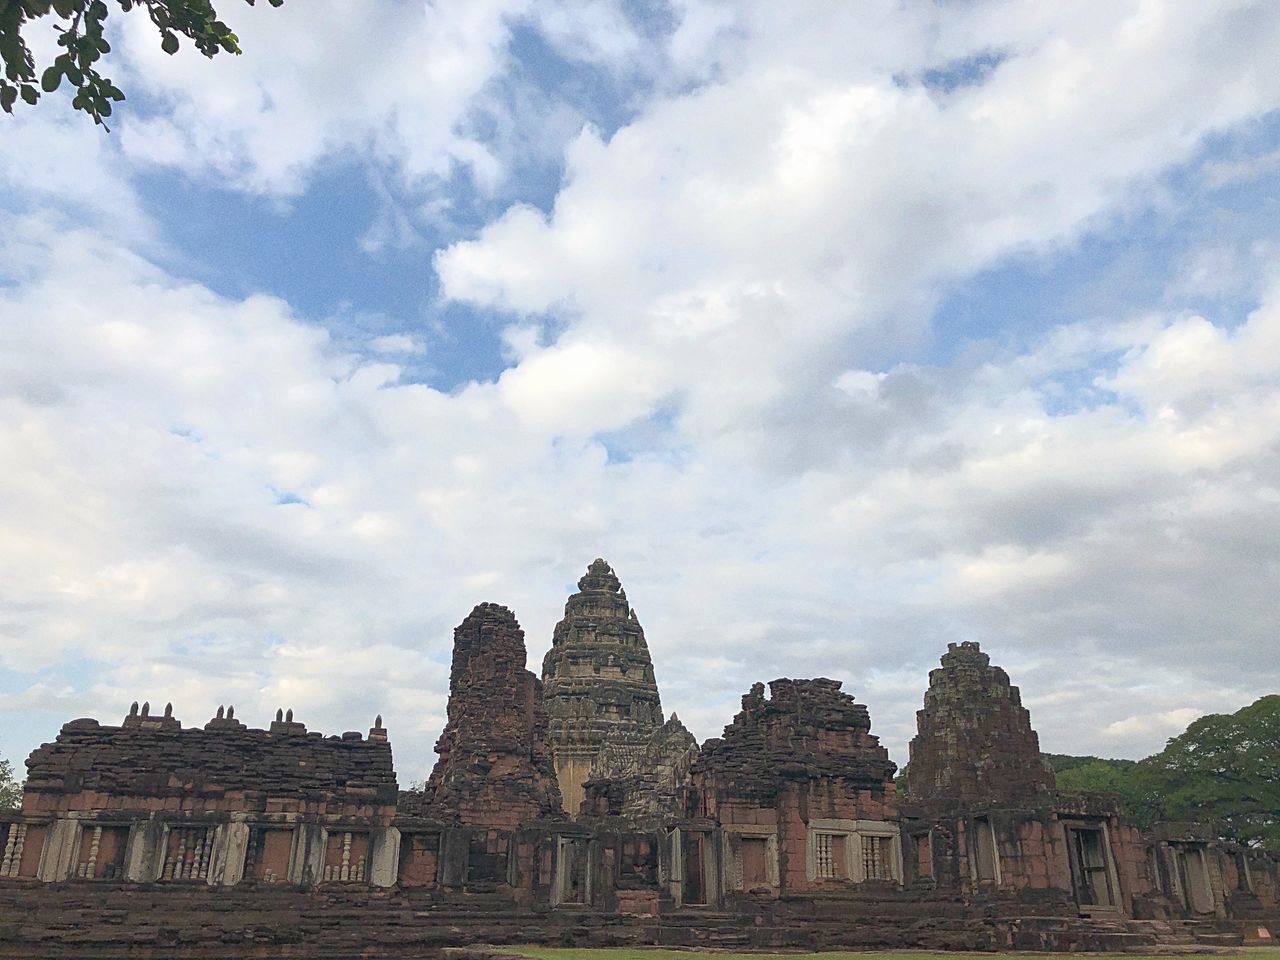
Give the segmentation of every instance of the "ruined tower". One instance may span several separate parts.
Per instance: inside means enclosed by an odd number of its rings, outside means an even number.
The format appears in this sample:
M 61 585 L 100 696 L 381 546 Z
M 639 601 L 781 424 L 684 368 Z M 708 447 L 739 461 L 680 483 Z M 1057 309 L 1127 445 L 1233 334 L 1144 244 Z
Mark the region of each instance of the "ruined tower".
M 1005 670 L 993 665 L 976 642 L 950 643 L 938 669 L 931 670 L 923 709 L 917 712 L 918 735 L 911 742 L 907 775 L 908 795 L 913 802 L 943 802 L 965 806 L 977 804 L 1033 804 L 1050 796 L 1056 783 L 1052 771 L 1043 760 L 1028 710 L 1021 703 L 1019 689 L 1011 684 Z
M 895 798 L 893 777 L 896 767 L 872 730 L 868 709 L 842 690 L 840 681 L 824 678 L 770 681 L 766 698 L 764 684 L 756 683 L 742 699 L 742 708 L 720 738 L 706 740 L 692 770 L 694 800 L 699 816 L 719 816 L 728 808 L 779 807 L 780 798 L 796 785 L 802 786 L 809 815 L 883 820 L 892 814 Z
M 555 627 L 551 648 L 544 659 L 542 672 L 551 746 L 566 810 L 576 815 L 584 795 L 583 783 L 588 779 L 607 739 L 612 753 L 632 751 L 642 754 L 651 736 L 664 722 L 652 664 L 644 634 L 615 573 L 603 559 L 596 559 L 578 583 L 579 592 L 567 598 L 564 617 Z
M 564 815 L 547 739 L 547 719 L 539 680 L 525 668 L 525 637 L 511 610 L 496 604 L 481 603 L 455 630 L 446 726 L 435 748 L 439 756 L 426 789 L 439 816 L 465 824 L 514 830 L 520 823 Z

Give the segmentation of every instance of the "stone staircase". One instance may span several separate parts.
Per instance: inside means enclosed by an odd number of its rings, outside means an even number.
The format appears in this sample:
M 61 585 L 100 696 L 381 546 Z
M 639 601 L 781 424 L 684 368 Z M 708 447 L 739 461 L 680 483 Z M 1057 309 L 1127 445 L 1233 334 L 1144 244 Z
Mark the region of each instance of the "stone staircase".
M 437 893 L 426 895 L 334 888 L 307 893 L 269 888 L 213 891 L 199 886 L 110 888 L 82 884 L 24 889 L 0 885 L 0 960 L 207 960 L 211 957 L 335 960 L 358 957 L 421 960 L 442 956 L 443 948 L 465 944 L 631 947 L 649 945 L 731 950 L 760 949 L 821 950 L 846 949 L 1028 950 L 1062 952 L 1209 952 L 1242 944 L 1241 934 L 1230 922 L 1142 921 L 1061 916 L 1027 917 L 979 916 L 952 903 L 932 914 L 910 910 L 907 902 L 800 904 L 760 914 L 703 909 L 640 917 L 565 909 L 530 909 L 503 895 Z

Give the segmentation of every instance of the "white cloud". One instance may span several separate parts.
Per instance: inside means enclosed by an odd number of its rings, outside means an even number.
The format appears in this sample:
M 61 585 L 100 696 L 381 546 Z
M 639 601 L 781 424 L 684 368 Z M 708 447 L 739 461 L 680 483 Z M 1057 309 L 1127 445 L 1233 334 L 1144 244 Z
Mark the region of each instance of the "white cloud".
M 568 584 L 597 553 L 615 562 L 651 638 L 667 705 L 712 735 L 752 679 L 833 673 L 869 704 L 899 756 L 930 665 L 950 638 L 977 636 L 1022 685 L 1052 748 L 1142 753 L 1168 731 L 1127 722 L 1134 715 L 1170 714 L 1194 678 L 1205 708 L 1226 708 L 1274 685 L 1274 592 L 1268 589 L 1280 517 L 1280 352 L 1267 347 L 1280 330 L 1278 297 L 1233 332 L 1192 317 L 1063 330 L 1028 354 L 999 358 L 969 372 L 921 368 L 849 371 L 830 400 L 827 463 L 793 475 L 774 473 L 715 444 L 615 461 L 573 421 L 627 417 L 626 380 L 657 377 L 614 356 L 583 351 L 555 375 L 564 392 L 519 394 L 523 363 L 500 381 L 448 395 L 397 380 L 394 365 L 353 361 L 273 299 L 228 300 L 167 276 L 88 231 L 52 237 L 31 221 L 13 221 L 5 236 L 44 264 L 31 281 L 0 299 L 3 472 L 0 579 L 6 601 L 0 655 L 10 672 L 89 661 L 93 683 L 57 697 L 109 718 L 132 699 L 171 700 L 186 721 L 229 701 L 255 723 L 290 705 L 314 726 L 358 728 L 382 711 L 413 774 L 429 763 L 429 744 L 442 710 L 450 630 L 478 600 L 509 602 L 527 627 L 532 664 L 544 650 Z M 1048 413 L 1045 378 L 1120 350 L 1105 402 L 1071 413 Z M 1174 648 L 1177 674 L 1140 689 L 1149 676 Z M 1080 726 L 1081 698 L 1089 698 L 1094 734 Z
M 425 346 L 420 340 L 405 334 L 391 334 L 373 338 L 369 342 L 370 348 L 377 353 L 390 354 L 419 354 L 427 352 Z
M 681 2 L 661 59 L 676 74 L 612 137 L 584 128 L 567 148 L 564 182 L 549 216 L 521 204 L 436 260 L 449 295 L 516 313 L 504 337 L 513 364 L 498 379 L 444 392 L 402 379 L 396 362 L 423 349 L 411 330 L 357 342 L 354 355 L 275 297 L 226 297 L 155 266 L 154 247 L 47 214 L 56 179 L 29 194 L 36 212 L 4 219 L 0 328 L 0 658 L 23 716 L 35 705 L 114 718 L 134 699 L 169 700 L 188 723 L 230 701 L 249 723 L 290 705 L 313 727 L 361 729 L 384 713 L 407 781 L 422 775 L 442 712 L 451 628 L 481 599 L 511 604 L 525 625 L 535 667 L 572 581 L 597 554 L 614 562 L 651 640 L 666 707 L 711 736 L 754 679 L 833 674 L 867 704 L 899 761 L 931 667 L 949 639 L 979 639 L 1022 687 L 1048 750 L 1138 755 L 1156 749 L 1188 709 L 1228 709 L 1277 687 L 1274 572 L 1280 560 L 1280 297 L 1261 257 L 1240 259 L 1241 289 L 1266 291 L 1248 321 L 1182 311 L 1175 282 L 1151 311 L 1062 325 L 1018 348 L 974 344 L 945 366 L 897 360 L 923 331 L 942 286 L 1017 253 L 1052 251 L 1160 198 L 1159 175 L 1197 156 L 1207 138 L 1277 107 L 1277 17 L 1262 4 L 1112 4 L 1066 15 L 1049 5 L 745 5 Z M 245 48 L 279 50 L 279 62 L 160 60 L 130 43 L 130 56 L 159 79 L 134 78 L 171 106 L 128 132 L 127 153 L 275 195 L 299 191 L 324 157 L 392 158 L 412 177 L 499 176 L 501 148 L 469 131 L 467 117 L 506 64 L 509 24 L 524 5 L 432 5 L 406 27 L 404 5 L 335 6 L 244 14 Z M 599 5 L 588 22 L 549 7 L 542 29 L 618 75 L 643 70 L 645 35 L 598 36 L 620 14 Z M 1004 56 L 983 80 L 943 89 L 922 76 L 992 49 Z M 408 242 L 391 221 L 365 235 L 369 245 Z M 0 752 L 23 742 L 4 724 Z
M 789 384 L 786 396 L 813 398 L 860 350 L 916 335 L 941 282 L 968 274 L 1011 252 L 1051 249 L 1134 204 L 1157 173 L 1193 157 L 1207 135 L 1276 107 L 1280 85 L 1270 64 L 1280 52 L 1280 28 L 1261 6 L 1133 3 L 1094 9 L 1086 16 L 999 4 L 919 15 L 886 4 L 867 18 L 820 7 L 747 6 L 738 26 L 744 39 L 724 55 L 723 79 L 686 95 L 658 100 L 606 143 L 588 129 L 567 150 L 565 182 L 550 218 L 518 205 L 472 240 L 455 243 L 437 259 L 449 296 L 522 313 L 556 312 L 571 321 L 565 350 L 586 330 L 605 331 L 633 356 L 672 374 L 650 383 L 650 409 L 687 387 L 684 425 L 703 434 L 752 429 L 761 417 L 786 416 L 775 377 Z M 901 78 L 992 47 L 1012 51 L 984 83 L 944 94 Z M 727 306 L 728 323 L 705 323 L 706 305 Z
M 504 69 L 509 19 L 527 7 L 526 0 L 413 4 L 368 1 L 357 6 L 335 0 L 319 0 L 305 5 L 238 9 L 233 24 L 247 53 L 242 57 L 220 56 L 208 61 L 189 50 L 172 58 L 159 50 L 153 27 L 142 17 L 124 17 L 124 63 L 128 85 L 164 105 L 150 117 L 126 116 L 120 130 L 126 152 L 135 160 L 176 166 L 252 192 L 289 195 L 300 193 L 317 162 L 375 158 L 398 165 L 407 179 L 447 178 L 455 167 L 467 168 L 478 183 L 490 184 L 500 175 L 490 150 L 464 128 L 478 96 Z
M 1108 736 L 1121 737 L 1131 737 L 1135 735 L 1146 737 L 1156 734 L 1175 736 L 1181 733 L 1193 721 L 1204 715 L 1206 711 L 1197 707 L 1184 707 L 1156 714 L 1136 715 L 1109 724 L 1104 731 Z

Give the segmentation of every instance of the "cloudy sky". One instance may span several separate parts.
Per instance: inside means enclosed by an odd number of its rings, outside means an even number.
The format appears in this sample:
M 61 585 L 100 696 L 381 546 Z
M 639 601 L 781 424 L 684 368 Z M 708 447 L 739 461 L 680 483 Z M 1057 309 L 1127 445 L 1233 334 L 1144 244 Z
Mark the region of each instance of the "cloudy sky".
M 664 699 L 703 738 L 718 733 L 753 680 L 832 675 L 863 702 L 900 765 L 930 669 L 950 641 L 978 640 L 1021 686 L 1046 751 L 1141 757 L 1203 712 L 1233 710 L 1280 685 L 1280 7 L 1268 0 L 774 2 L 737 0 L 292 0 L 281 9 L 223 1 L 243 57 L 164 56 L 142 15 L 120 16 L 108 73 L 128 94 L 106 134 L 56 95 L 0 121 L 0 753 L 18 761 L 73 716 L 119 722 L 132 700 L 171 701 L 183 722 L 202 725 L 221 703 L 260 726 L 282 705 L 325 733 L 364 728 L 384 714 L 403 782 L 425 776 L 443 717 L 452 629 L 480 600 L 515 609 L 536 671 L 571 586 L 596 555 L 614 564 L 648 634 Z

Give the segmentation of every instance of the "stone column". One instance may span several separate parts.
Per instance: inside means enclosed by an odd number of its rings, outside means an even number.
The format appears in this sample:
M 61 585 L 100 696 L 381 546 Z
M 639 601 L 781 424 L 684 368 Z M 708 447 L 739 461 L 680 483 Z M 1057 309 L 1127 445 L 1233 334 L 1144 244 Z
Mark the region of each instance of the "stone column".
M 398 878 L 398 866 L 401 835 L 399 829 L 394 827 L 371 831 L 371 844 L 370 867 L 368 880 L 371 885 L 386 888 L 396 885 Z
M 297 823 L 288 879 L 290 883 L 303 886 L 314 886 L 322 876 L 328 832 L 324 827 L 318 824 Z
M 133 882 L 153 882 L 158 879 L 162 867 L 165 832 L 164 825 L 156 821 L 145 821 L 132 825 L 127 846 L 125 873 L 126 879 Z
M 54 821 L 48 830 L 37 874 L 38 879 L 44 882 L 56 882 L 64 880 L 69 877 L 78 849 L 80 834 L 78 821 L 71 819 L 59 819 Z
M 209 882 L 212 885 L 233 886 L 239 883 L 243 878 L 250 836 L 250 830 L 246 821 L 238 820 L 223 825 L 215 850 L 214 868 L 209 871 Z

